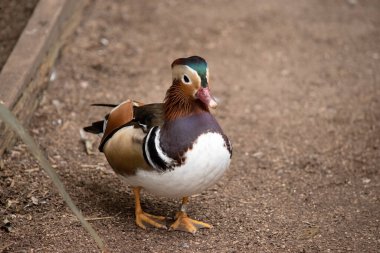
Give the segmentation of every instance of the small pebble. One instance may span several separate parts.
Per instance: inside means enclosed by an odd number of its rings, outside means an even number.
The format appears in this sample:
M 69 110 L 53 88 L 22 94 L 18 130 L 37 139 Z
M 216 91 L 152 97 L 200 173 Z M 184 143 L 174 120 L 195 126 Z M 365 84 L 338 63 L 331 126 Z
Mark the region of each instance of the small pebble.
M 357 5 L 358 4 L 358 0 L 347 0 L 347 3 L 351 5 Z
M 100 43 L 104 46 L 108 46 L 109 44 L 109 40 L 105 38 L 101 38 L 100 41 Z
M 365 185 L 366 184 L 370 183 L 371 180 L 367 178 L 363 178 L 362 181 Z
M 185 248 L 189 248 L 189 245 L 187 243 L 183 243 L 182 245 L 181 243 L 181 247 Z
M 39 203 L 37 198 L 33 196 L 32 195 L 31 200 L 34 205 L 38 205 L 38 203 Z

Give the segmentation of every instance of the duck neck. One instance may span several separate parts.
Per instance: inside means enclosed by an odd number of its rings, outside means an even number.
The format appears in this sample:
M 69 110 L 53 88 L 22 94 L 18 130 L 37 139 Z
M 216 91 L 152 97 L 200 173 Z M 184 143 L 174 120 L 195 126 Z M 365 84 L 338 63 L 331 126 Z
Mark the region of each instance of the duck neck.
M 186 95 L 180 87 L 180 83 L 173 82 L 172 86 L 168 90 L 164 102 L 164 110 L 165 116 L 164 114 L 165 121 L 169 121 L 174 120 L 180 117 L 183 117 L 202 112 L 206 111 L 207 112 L 210 110 L 199 100 Z

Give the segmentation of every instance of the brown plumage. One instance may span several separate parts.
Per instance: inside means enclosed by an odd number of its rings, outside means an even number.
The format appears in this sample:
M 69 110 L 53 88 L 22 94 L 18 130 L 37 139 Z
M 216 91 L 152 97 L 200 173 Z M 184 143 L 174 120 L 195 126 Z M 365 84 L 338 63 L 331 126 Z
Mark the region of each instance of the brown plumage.
M 133 175 L 138 168 L 148 170 L 153 169 L 145 162 L 142 149 L 143 140 L 148 130 L 154 126 L 160 126 L 164 123 L 163 116 L 163 103 L 149 104 L 145 105 L 141 103 L 130 100 L 127 100 L 112 109 L 110 113 L 106 115 L 106 126 L 103 130 L 103 135 L 99 146 L 99 150 L 105 153 L 107 159 L 111 166 L 118 174 L 125 175 Z M 103 128 L 103 123 L 95 122 L 99 128 L 100 124 Z M 110 106 L 107 104 L 97 104 L 100 106 Z M 84 130 L 91 132 L 89 126 Z M 127 126 L 134 126 L 131 128 L 127 128 Z

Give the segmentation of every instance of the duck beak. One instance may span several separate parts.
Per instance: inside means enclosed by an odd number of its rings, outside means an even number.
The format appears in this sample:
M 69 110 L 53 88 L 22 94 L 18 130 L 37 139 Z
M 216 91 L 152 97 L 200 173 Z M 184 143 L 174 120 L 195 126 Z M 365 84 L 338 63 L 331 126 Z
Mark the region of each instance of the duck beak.
M 217 107 L 217 103 L 213 97 L 211 96 L 210 91 L 208 87 L 204 88 L 202 87 L 196 92 L 195 96 L 200 100 L 206 105 L 211 108 L 215 108 Z

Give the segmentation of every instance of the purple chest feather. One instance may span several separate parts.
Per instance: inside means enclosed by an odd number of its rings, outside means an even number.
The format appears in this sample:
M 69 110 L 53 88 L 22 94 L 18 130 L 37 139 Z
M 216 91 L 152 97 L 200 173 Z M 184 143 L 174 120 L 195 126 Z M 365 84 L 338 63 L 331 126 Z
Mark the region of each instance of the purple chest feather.
M 188 150 L 191 149 L 194 143 L 199 136 L 205 133 L 212 132 L 221 134 L 225 140 L 225 144 L 231 153 L 229 141 L 214 117 L 208 112 L 204 112 L 202 113 L 195 114 L 185 117 L 181 117 L 171 121 L 165 122 L 161 130 L 160 142 L 162 150 L 170 157 L 180 163 L 184 160 L 183 154 Z

